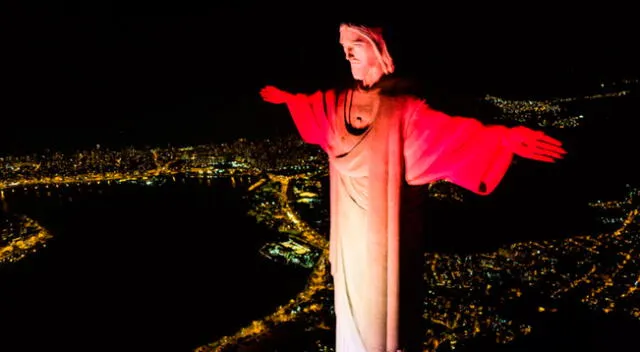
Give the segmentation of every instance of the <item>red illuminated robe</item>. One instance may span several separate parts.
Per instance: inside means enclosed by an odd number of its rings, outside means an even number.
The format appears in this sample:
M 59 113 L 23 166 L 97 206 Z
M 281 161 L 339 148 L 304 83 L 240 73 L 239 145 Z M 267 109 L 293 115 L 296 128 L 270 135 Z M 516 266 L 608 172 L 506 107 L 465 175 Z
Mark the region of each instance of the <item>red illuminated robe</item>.
M 334 281 L 337 339 L 336 352 L 396 352 L 399 347 L 399 252 L 401 188 L 405 185 L 422 185 L 444 179 L 479 194 L 485 195 L 491 193 L 503 177 L 512 160 L 512 153 L 502 145 L 502 141 L 508 129 L 502 126 L 487 126 L 474 119 L 448 116 L 429 107 L 424 101 L 411 96 L 392 96 L 378 95 L 380 104 L 369 132 L 359 137 L 350 134 L 345 127 L 345 94 L 330 90 L 309 95 L 297 94 L 287 105 L 300 135 L 305 142 L 318 145 L 328 154 L 330 165 L 330 264 Z

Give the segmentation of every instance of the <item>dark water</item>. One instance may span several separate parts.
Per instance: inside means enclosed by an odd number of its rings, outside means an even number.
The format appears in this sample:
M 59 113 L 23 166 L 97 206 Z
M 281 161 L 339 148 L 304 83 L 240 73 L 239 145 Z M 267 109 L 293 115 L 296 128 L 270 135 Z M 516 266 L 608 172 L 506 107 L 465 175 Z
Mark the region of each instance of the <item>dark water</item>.
M 257 251 L 271 234 L 245 215 L 247 208 L 240 196 L 242 191 L 231 187 L 228 180 L 213 181 L 210 185 L 193 180 L 179 181 L 158 187 L 130 185 L 90 186 L 53 191 L 48 197 L 45 190 L 25 194 L 20 190 L 6 195 L 11 211 L 28 215 L 50 230 L 54 235 L 47 248 L 18 263 L 0 268 L 0 301 L 2 305 L 0 332 L 0 351 L 62 350 L 67 351 L 110 350 L 153 350 L 186 351 L 215 340 L 222 335 L 232 334 L 249 322 L 273 311 L 276 306 L 286 302 L 304 287 L 307 273 L 276 265 L 262 258 Z

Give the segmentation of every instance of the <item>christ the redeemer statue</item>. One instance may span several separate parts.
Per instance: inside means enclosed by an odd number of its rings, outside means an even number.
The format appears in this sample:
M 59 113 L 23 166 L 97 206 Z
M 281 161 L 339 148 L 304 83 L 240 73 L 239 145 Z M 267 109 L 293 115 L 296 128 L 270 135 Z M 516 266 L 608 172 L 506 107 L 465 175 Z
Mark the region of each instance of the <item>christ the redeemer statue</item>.
M 304 142 L 320 146 L 328 155 L 330 167 L 330 262 L 334 281 L 336 322 L 336 352 L 374 352 L 421 351 L 419 344 L 425 332 L 415 332 L 415 317 L 421 315 L 420 297 L 407 291 L 403 282 L 406 272 L 421 270 L 421 253 L 413 253 L 417 260 L 405 260 L 401 243 L 408 242 L 402 239 L 417 233 L 412 223 L 404 220 L 411 207 L 407 205 L 404 189 L 441 180 L 448 181 L 481 195 L 488 195 L 496 188 L 508 169 L 514 155 L 545 162 L 553 162 L 565 154 L 560 142 L 540 132 L 523 127 L 487 126 L 473 118 L 453 117 L 433 109 L 424 101 L 414 96 L 392 93 L 394 65 L 380 29 L 352 24 L 341 24 L 340 29 L 340 43 L 349 62 L 355 83 L 351 89 L 319 91 L 310 95 L 288 93 L 272 86 L 261 89 L 261 96 L 267 103 L 286 104 Z

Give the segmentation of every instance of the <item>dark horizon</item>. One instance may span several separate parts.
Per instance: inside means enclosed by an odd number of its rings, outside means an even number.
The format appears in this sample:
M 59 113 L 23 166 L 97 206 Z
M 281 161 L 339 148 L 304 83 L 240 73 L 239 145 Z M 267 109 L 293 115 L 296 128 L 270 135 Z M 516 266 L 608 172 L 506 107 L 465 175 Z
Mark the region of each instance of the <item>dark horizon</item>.
M 226 138 L 279 135 L 296 132 L 284 110 L 261 102 L 257 92 L 263 85 L 272 84 L 288 90 L 306 92 L 331 86 L 348 78 L 349 72 L 337 42 L 337 23 L 357 17 L 384 24 L 391 52 L 397 62 L 398 74 L 413 78 L 426 86 L 427 99 L 444 100 L 493 92 L 517 97 L 562 94 L 576 88 L 595 89 L 598 81 L 604 79 L 637 78 L 639 72 L 631 38 L 631 22 L 620 9 L 611 16 L 603 10 L 598 17 L 570 16 L 542 9 L 529 13 L 534 19 L 525 19 L 522 14 L 501 15 L 493 9 L 483 8 L 476 16 L 473 8 L 466 13 L 441 10 L 442 16 L 415 15 L 399 17 L 401 10 L 352 16 L 358 11 L 346 10 L 327 15 L 331 11 L 319 9 L 316 19 L 302 9 L 291 9 L 291 15 L 278 8 L 252 7 L 245 9 L 208 5 L 168 5 L 159 3 L 149 7 L 123 7 L 105 1 L 99 5 L 25 5 L 8 12 L 9 18 L 0 25 L 4 27 L 5 71 L 1 81 L 5 92 L 1 112 L 3 117 L 0 154 L 87 146 L 95 144 L 149 144 L 218 142 Z

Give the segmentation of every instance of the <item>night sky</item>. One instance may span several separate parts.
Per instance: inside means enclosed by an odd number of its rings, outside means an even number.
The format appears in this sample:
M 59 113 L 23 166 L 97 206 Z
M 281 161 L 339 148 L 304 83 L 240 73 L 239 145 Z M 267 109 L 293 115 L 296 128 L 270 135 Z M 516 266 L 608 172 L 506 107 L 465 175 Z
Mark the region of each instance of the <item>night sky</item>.
M 266 84 L 274 84 L 286 90 L 308 92 L 348 79 L 348 67 L 337 41 L 337 26 L 343 20 L 364 20 L 385 25 L 390 49 L 400 74 L 413 77 L 427 86 L 427 91 L 442 98 L 487 93 L 521 95 L 554 92 L 590 81 L 595 77 L 616 77 L 638 71 L 629 9 L 582 8 L 562 11 L 540 6 L 533 9 L 487 7 L 465 8 L 458 5 L 446 9 L 432 3 L 423 9 L 398 5 L 394 8 L 369 10 L 365 13 L 326 3 L 309 3 L 292 8 L 245 5 L 233 7 L 220 5 L 164 5 L 160 2 L 134 6 L 101 1 L 91 5 L 67 2 L 44 5 L 13 5 L 0 21 L 3 63 L 0 81 L 3 87 L 0 153 L 21 152 L 45 148 L 60 149 L 102 143 L 108 145 L 161 143 L 206 143 L 244 136 L 261 137 L 292 132 L 293 128 L 284 108 L 260 102 L 258 90 Z

